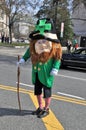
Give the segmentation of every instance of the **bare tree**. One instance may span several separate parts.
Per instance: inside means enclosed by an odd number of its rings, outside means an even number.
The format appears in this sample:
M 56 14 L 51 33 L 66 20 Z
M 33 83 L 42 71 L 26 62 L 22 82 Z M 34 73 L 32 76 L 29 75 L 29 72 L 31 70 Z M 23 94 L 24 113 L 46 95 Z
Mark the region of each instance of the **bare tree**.
M 3 0 L 2 4 L 0 4 L 0 8 L 4 9 L 2 8 L 4 8 L 6 14 L 8 15 L 9 19 L 9 26 L 8 24 L 9 28 L 9 31 L 10 43 L 12 43 L 12 29 L 14 22 L 18 21 L 21 17 L 29 13 L 29 14 L 33 12 L 34 13 L 33 9 L 34 11 L 37 7 L 38 5 L 39 7 L 40 2 L 37 1 L 39 0 L 4 0 L 6 1 Z

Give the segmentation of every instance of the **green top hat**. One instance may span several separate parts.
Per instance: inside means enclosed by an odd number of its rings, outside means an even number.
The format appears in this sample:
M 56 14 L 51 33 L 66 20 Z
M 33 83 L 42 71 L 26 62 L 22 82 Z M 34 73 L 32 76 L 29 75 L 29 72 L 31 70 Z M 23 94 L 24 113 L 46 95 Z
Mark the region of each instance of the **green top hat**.
M 31 38 L 33 40 L 45 39 L 53 42 L 59 43 L 59 41 L 57 37 L 55 29 L 54 24 L 52 20 L 48 18 L 45 18 L 38 20 L 35 26 L 35 30 L 34 31 L 30 33 L 29 38 Z

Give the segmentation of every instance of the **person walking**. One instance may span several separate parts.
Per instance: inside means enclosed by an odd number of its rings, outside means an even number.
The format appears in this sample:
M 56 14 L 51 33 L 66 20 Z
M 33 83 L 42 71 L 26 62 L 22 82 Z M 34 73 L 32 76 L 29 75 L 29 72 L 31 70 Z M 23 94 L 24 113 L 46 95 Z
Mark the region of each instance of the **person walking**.
M 70 40 L 67 40 L 67 47 L 68 53 L 70 53 L 72 44 Z
M 1 33 L 1 42 L 4 43 L 5 38 L 3 33 L 2 35 Z
M 49 115 L 49 109 L 51 101 L 52 92 L 52 88 L 54 80 L 54 76 L 56 76 L 57 75 L 60 68 L 62 53 L 62 48 L 60 42 L 57 37 L 55 30 L 54 25 L 52 20 L 48 18 L 42 18 L 44 19 L 39 19 L 36 24 L 35 29 L 34 31 L 30 33 L 29 38 L 31 39 L 30 42 L 30 46 L 26 51 L 25 53 L 17 64 L 19 65 L 24 63 L 28 60 L 27 59 L 31 57 L 32 65 L 32 82 L 34 85 L 34 94 L 37 96 L 38 106 L 37 110 L 36 110 L 31 114 L 36 115 L 37 115 L 38 118 L 42 118 L 48 115 Z M 43 107 L 42 101 L 44 97 L 45 103 L 45 104 Z M 43 98 L 42 95 L 42 91 L 43 93 Z

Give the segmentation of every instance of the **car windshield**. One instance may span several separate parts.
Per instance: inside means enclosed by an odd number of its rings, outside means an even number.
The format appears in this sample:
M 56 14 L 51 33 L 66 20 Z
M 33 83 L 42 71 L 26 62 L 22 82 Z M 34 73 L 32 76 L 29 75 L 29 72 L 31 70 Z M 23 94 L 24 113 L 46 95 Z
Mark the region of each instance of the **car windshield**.
M 80 54 L 82 50 L 74 50 L 76 51 L 72 52 L 74 54 Z
M 86 50 L 74 50 L 76 51 L 72 52 L 72 54 L 86 54 Z

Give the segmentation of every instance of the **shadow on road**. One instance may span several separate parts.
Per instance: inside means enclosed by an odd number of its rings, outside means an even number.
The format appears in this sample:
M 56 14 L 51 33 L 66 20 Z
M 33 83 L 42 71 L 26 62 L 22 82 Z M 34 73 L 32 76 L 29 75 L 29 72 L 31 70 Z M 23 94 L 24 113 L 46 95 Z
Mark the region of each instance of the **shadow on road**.
M 30 110 L 21 110 L 21 111 L 17 109 L 7 108 L 0 108 L 0 116 L 19 116 L 32 115 L 32 112 L 34 111 Z

